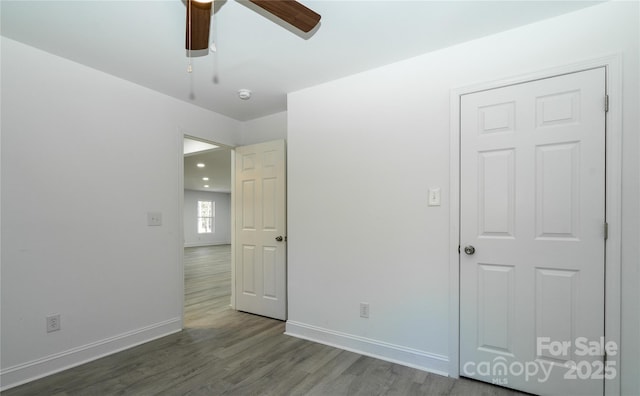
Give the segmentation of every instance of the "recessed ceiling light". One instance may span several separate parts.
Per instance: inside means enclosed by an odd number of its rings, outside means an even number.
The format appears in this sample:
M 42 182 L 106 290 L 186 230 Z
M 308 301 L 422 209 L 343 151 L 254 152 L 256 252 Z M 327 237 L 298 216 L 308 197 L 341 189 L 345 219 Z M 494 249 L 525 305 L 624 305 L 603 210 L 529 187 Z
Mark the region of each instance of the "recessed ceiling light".
M 207 177 L 203 177 L 202 179 L 203 181 L 207 181 L 210 179 Z
M 205 164 L 203 163 L 198 163 L 197 166 L 199 168 L 204 168 L 205 166 Z
M 209 185 L 204 185 L 204 188 L 209 188 Z

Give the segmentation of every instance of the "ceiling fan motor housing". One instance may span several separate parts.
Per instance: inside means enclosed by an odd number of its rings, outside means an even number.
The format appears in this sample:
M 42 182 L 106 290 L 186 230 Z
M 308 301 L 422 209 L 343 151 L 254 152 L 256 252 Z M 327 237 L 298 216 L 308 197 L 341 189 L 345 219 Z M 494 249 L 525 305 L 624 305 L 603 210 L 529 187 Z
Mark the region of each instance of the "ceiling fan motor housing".
M 200 2 L 192 0 L 188 0 L 186 19 L 186 39 L 185 48 L 188 50 L 201 50 L 209 48 L 209 36 L 212 2 Z

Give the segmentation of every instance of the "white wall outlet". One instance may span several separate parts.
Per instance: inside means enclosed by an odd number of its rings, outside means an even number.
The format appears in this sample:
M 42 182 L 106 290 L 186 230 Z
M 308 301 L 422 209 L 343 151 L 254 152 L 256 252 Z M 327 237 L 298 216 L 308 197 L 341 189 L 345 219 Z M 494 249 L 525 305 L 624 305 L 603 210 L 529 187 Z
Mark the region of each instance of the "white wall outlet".
M 369 318 L 369 303 L 363 302 L 361 302 L 360 305 L 360 317 L 365 318 Z
M 60 315 L 56 313 L 56 315 L 47 316 L 46 319 L 46 329 L 47 333 L 58 331 L 61 329 Z
M 148 212 L 147 215 L 147 222 L 148 226 L 161 226 L 162 224 L 162 213 L 160 212 Z
M 428 195 L 428 205 L 431 206 L 440 206 L 441 202 L 441 197 L 440 188 L 429 188 Z

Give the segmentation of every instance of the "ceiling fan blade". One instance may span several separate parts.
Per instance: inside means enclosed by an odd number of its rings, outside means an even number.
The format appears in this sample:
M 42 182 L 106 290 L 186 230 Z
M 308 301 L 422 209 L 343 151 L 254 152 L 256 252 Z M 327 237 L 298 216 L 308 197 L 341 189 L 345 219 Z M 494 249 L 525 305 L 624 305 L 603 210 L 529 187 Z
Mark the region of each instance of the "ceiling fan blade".
M 212 3 L 203 3 L 192 0 L 187 0 L 186 35 L 185 49 L 198 50 L 207 49 L 209 45 L 209 35 Z
M 291 0 L 249 0 L 253 3 L 279 18 L 285 21 L 304 32 L 308 32 L 314 28 L 319 22 L 321 18 L 320 15 L 297 1 Z

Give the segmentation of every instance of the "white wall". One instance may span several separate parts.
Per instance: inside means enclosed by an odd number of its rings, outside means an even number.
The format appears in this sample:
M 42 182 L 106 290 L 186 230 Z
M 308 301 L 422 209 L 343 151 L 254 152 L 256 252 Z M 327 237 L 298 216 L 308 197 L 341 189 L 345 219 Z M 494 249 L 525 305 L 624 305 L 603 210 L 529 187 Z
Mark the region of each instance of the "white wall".
M 184 190 L 184 212 L 183 216 L 184 222 L 184 246 L 188 247 L 227 244 L 231 243 L 231 193 L 208 192 L 189 190 Z M 198 234 L 197 229 L 197 201 L 211 201 L 215 202 L 214 232 L 209 234 Z
M 247 121 L 243 122 L 241 126 L 241 144 L 246 145 L 282 139 L 286 140 L 287 136 L 287 112 L 281 112 L 275 114 Z
M 640 305 L 638 266 L 639 214 L 638 112 L 639 62 L 638 2 L 613 2 L 527 26 L 290 94 L 288 98 L 288 253 L 289 317 L 287 332 L 436 371 L 447 372 L 449 356 L 449 261 L 451 252 L 449 248 L 449 193 L 450 91 L 455 88 L 502 79 L 622 52 L 623 103 L 611 103 L 623 107 L 623 153 L 622 321 L 621 381 L 624 394 L 640 394 L 638 342 Z M 430 186 L 442 188 L 442 207 L 427 207 L 427 191 Z M 359 302 L 370 302 L 370 319 L 359 318 Z
M 182 276 L 178 264 L 183 248 L 179 209 L 182 192 L 178 185 L 183 132 L 233 146 L 239 133 L 239 122 L 2 37 L 2 121 L 2 177 L 1 384 L 5 387 L 181 329 Z M 45 333 L 45 315 L 60 314 L 62 331 Z M 163 212 L 163 224 L 159 227 L 146 226 L 148 210 Z

